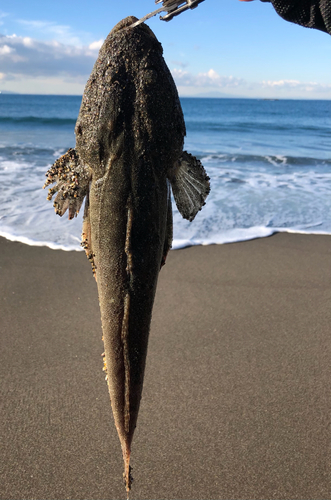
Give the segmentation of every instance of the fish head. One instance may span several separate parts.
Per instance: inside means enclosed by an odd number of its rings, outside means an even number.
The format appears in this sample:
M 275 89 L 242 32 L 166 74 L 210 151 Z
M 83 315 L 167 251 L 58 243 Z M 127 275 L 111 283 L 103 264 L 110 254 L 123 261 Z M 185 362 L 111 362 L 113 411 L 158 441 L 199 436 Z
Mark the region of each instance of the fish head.
M 138 19 L 130 16 L 117 24 L 109 34 L 100 50 L 98 57 L 85 89 L 75 130 L 76 136 L 76 148 L 82 161 L 87 164 L 98 177 L 103 176 L 113 160 L 121 156 L 124 147 L 134 156 L 133 160 L 142 155 L 164 159 L 163 164 L 173 163 L 181 154 L 185 132 L 185 125 L 176 87 L 170 72 L 163 58 L 163 48 L 150 28 L 143 23 L 134 27 L 130 26 Z

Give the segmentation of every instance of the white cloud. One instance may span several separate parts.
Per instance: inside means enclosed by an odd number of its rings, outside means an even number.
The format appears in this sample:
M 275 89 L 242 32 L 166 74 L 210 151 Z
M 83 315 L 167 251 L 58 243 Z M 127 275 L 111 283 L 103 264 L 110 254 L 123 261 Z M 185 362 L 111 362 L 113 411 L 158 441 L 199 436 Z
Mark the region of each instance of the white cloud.
M 57 41 L 42 42 L 28 37 L 22 37 L 14 35 L 8 36 L 0 35 L 0 65 L 2 73 L 6 75 L 6 79 L 12 79 L 26 77 L 62 77 L 71 80 L 79 80 L 85 82 L 93 67 L 101 41 L 92 42 L 89 46 L 76 46 L 68 44 L 64 44 Z
M 320 95 L 330 99 L 331 93 L 331 84 L 322 84 L 315 82 L 301 82 L 297 80 L 270 80 L 258 82 L 249 82 L 244 79 L 231 76 L 224 76 L 220 75 L 212 68 L 208 71 L 204 73 L 193 74 L 182 69 L 172 69 L 172 74 L 176 83 L 184 94 L 186 88 L 192 96 L 195 87 L 200 92 L 204 89 L 212 89 L 216 91 L 225 90 L 234 95 L 238 94 L 255 96 L 262 95 L 270 95 L 282 97 L 299 97 L 314 98 Z
M 214 69 L 210 69 L 207 73 L 199 73 L 195 75 L 181 69 L 176 69 L 176 68 L 172 70 L 172 74 L 175 80 L 176 84 L 180 86 L 199 87 L 211 87 L 219 89 L 222 88 L 236 88 L 240 86 L 245 86 L 246 84 L 245 80 L 231 76 L 222 76 L 217 73 Z
M 174 60 L 170 62 L 175 65 L 177 67 L 184 68 L 188 66 L 188 63 L 187 63 L 180 61 L 179 61 Z
M 298 91 L 303 91 L 308 93 L 313 92 L 331 92 L 331 84 L 322 84 L 315 82 L 302 82 L 295 80 L 284 80 L 272 81 L 268 80 L 261 83 L 262 88 L 266 88 L 280 90 L 290 90 L 294 89 Z
M 39 87 L 37 92 L 49 92 L 52 87 L 53 92 L 64 93 L 69 90 L 73 93 L 80 93 L 91 71 L 103 41 L 97 40 L 87 44 L 65 43 L 57 38 L 49 41 L 42 41 L 30 36 L 20 36 L 14 35 L 0 35 L 0 72 L 1 87 L 9 90 L 26 91 L 28 80 L 31 89 Z M 182 95 L 192 95 L 202 93 L 216 93 L 236 96 L 261 97 L 276 97 L 331 98 L 331 84 L 323 84 L 315 82 L 301 82 L 297 80 L 266 80 L 258 82 L 251 82 L 239 77 L 222 75 L 212 68 L 207 71 L 194 74 L 185 69 L 185 65 L 178 60 L 172 73 Z M 39 31 L 52 26 L 55 32 L 62 33 L 63 37 L 70 35 L 70 28 L 40 21 L 32 22 Z
M 0 11 L 0 25 L 3 25 L 4 23 L 2 19 L 7 16 L 8 16 L 8 13 L 7 13 Z
M 300 83 L 299 81 L 295 80 L 280 80 L 278 81 L 263 81 L 262 84 L 264 87 L 275 88 L 282 88 L 286 87 L 289 88 L 293 88 L 297 87 Z
M 101 40 L 93 42 L 90 44 L 89 45 L 89 49 L 93 51 L 95 50 L 99 50 L 101 47 L 104 41 L 104 40 L 101 39 Z
M 22 39 L 23 45 L 25 45 L 27 47 L 32 47 L 33 45 L 33 40 L 29 37 L 25 37 Z
M 71 27 L 67 25 L 60 25 L 50 21 L 30 20 L 17 20 L 17 22 L 34 33 L 34 37 L 38 34 L 48 38 L 55 38 L 61 43 L 73 45 L 78 46 L 81 44 L 81 40 L 80 36 L 76 33 L 74 33 Z
M 4 44 L 4 45 L 0 47 L 0 56 L 8 55 L 9 54 L 13 52 L 15 50 L 8 46 L 9 45 Z

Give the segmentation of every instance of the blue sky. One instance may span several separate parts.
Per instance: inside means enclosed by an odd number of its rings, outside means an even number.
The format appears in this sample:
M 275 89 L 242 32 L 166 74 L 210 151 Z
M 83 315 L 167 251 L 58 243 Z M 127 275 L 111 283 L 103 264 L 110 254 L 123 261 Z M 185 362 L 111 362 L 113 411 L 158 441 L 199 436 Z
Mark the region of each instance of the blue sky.
M 300 27 L 286 22 L 278 16 L 271 5 L 257 0 L 248 3 L 237 0 L 205 0 L 197 9 L 183 13 L 169 22 L 161 22 L 157 16 L 147 22 L 163 45 L 165 59 L 174 77 L 181 96 L 198 95 L 218 95 L 246 97 L 331 99 L 331 37 L 325 33 Z M 102 41 L 117 22 L 128 15 L 134 15 L 139 18 L 155 9 L 154 0 L 59 0 L 55 2 L 36 0 L 16 0 L 0 4 L 0 90 L 9 90 L 24 93 L 57 94 L 82 94 L 85 83 L 92 68 Z

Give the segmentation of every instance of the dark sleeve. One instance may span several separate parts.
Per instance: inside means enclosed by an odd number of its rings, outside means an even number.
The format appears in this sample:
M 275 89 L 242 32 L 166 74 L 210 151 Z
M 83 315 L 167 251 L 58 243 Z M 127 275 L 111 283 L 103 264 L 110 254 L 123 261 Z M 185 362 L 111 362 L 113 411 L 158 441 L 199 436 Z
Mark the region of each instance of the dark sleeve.
M 303 26 L 320 30 L 331 34 L 331 0 L 260 0 L 264 2 L 270 2 L 280 16 L 286 20 Z

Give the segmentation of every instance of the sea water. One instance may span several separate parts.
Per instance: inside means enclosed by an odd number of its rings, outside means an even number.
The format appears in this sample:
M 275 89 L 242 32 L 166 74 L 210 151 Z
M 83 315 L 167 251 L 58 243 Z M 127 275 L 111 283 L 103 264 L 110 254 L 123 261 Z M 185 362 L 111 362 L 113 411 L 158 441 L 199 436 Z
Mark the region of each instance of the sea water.
M 189 245 L 233 242 L 267 236 L 279 231 L 331 234 L 331 101 L 267 100 L 243 99 L 205 99 L 181 98 L 187 131 L 184 148 L 200 159 L 211 179 L 211 192 L 204 207 L 192 223 L 182 219 L 173 202 L 174 222 L 174 249 Z M 0 94 L 0 234 L 11 240 L 69 250 L 79 250 L 82 222 L 82 214 L 70 222 L 66 216 L 61 218 L 55 214 L 52 204 L 46 200 L 47 192 L 42 188 L 47 170 L 58 157 L 75 144 L 74 128 L 81 101 L 81 96 L 41 96 Z

